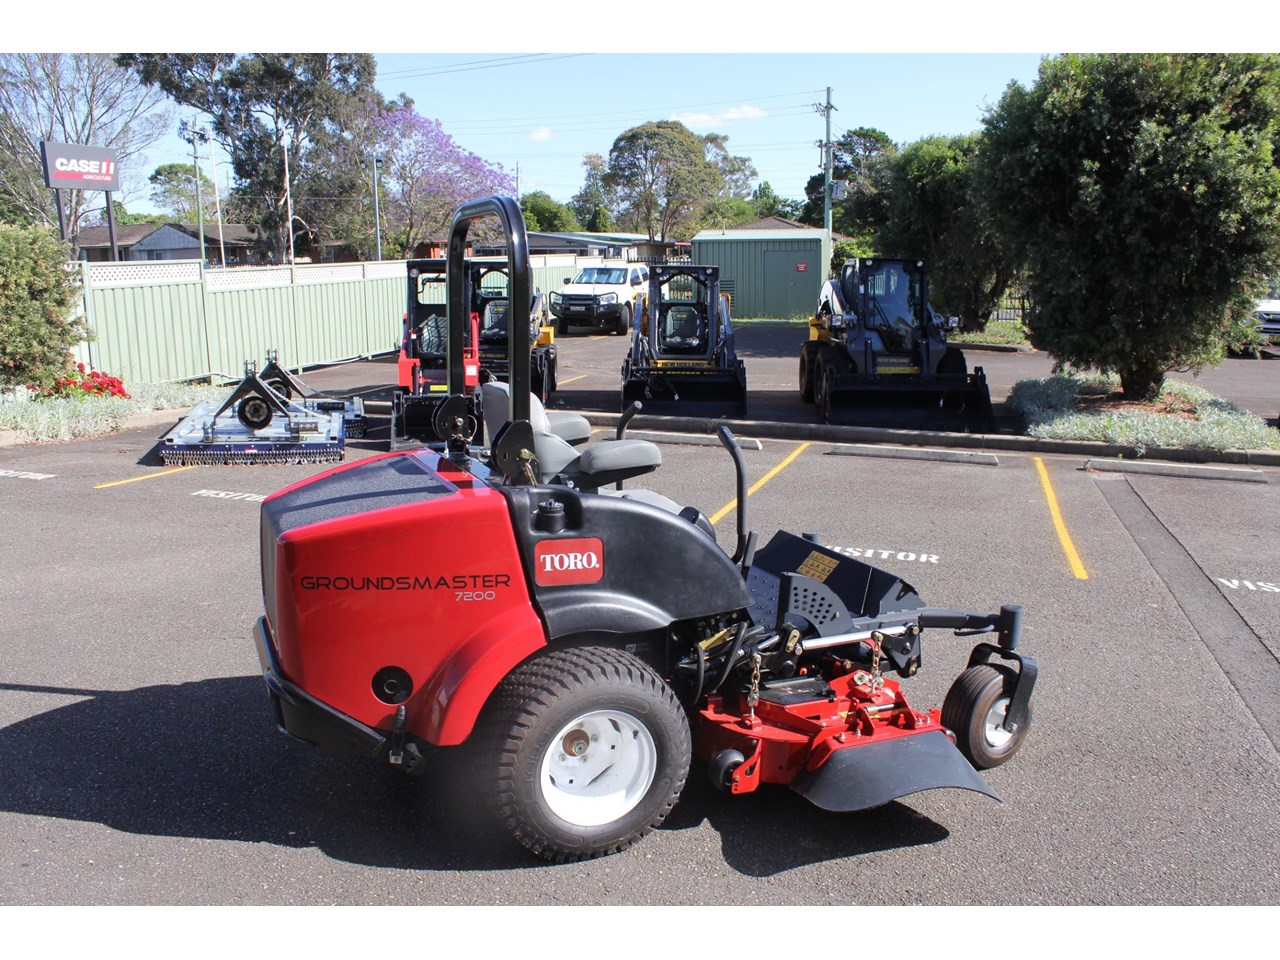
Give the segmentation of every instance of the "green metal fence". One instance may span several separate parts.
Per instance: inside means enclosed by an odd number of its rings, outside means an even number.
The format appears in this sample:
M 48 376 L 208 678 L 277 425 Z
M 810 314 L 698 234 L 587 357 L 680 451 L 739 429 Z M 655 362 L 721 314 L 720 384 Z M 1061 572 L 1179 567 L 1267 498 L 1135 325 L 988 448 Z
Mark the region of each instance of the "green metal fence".
M 80 308 L 94 336 L 78 348 L 76 359 L 132 382 L 163 382 L 211 377 L 241 378 L 246 359 L 262 364 L 268 350 L 277 350 L 281 363 L 293 370 L 393 352 L 399 347 L 406 296 L 405 261 L 216 269 L 203 269 L 198 260 L 80 264 L 83 286 Z M 544 293 L 555 289 L 582 266 L 601 264 L 601 259 L 561 255 L 530 258 L 534 282 Z

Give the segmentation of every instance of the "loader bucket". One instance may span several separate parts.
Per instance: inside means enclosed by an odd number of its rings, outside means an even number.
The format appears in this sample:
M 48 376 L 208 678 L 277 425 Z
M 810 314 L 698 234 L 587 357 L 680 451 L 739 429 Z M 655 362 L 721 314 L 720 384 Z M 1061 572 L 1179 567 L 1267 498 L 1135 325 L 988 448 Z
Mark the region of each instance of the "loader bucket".
M 972 433 L 990 431 L 994 424 L 990 396 L 985 377 L 980 368 L 972 374 L 948 376 L 919 377 L 887 375 L 847 376 L 837 378 L 820 409 L 825 422 L 833 424 L 886 427 L 890 428 Z
M 746 412 L 746 386 L 744 369 L 740 369 L 647 367 L 636 369 L 623 384 L 622 409 L 626 409 L 634 401 L 640 401 L 646 414 L 711 418 L 742 418 Z
M 1001 800 L 965 758 L 943 730 L 936 729 L 929 732 L 864 743 L 852 742 L 834 751 L 817 770 L 802 770 L 791 782 L 791 788 L 822 809 L 839 813 L 873 808 L 904 796 L 931 789 L 948 788 L 967 789 Z

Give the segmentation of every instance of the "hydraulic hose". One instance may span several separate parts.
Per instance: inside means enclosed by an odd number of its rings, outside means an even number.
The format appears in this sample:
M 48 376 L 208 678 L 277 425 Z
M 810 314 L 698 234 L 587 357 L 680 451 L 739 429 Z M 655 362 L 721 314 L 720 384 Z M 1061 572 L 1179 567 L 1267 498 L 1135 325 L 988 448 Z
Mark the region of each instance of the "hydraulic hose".
M 744 622 L 739 624 L 736 630 L 732 646 L 725 660 L 724 665 L 717 680 L 710 689 L 710 694 L 718 691 L 728 677 L 741 651 L 747 632 L 748 624 Z

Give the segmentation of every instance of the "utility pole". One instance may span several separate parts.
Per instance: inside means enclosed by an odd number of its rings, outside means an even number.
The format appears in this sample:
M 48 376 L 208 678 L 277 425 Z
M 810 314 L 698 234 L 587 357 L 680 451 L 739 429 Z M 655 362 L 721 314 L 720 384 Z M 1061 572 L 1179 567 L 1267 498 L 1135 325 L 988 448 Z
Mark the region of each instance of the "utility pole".
M 216 213 L 218 222 L 218 227 L 220 258 L 220 266 L 225 268 L 226 264 L 225 245 L 223 230 L 223 222 L 220 195 L 217 178 L 218 174 L 214 146 L 210 141 L 210 151 L 211 167 L 213 174 L 212 178 L 215 194 Z
M 284 180 L 288 236 L 289 240 L 289 265 L 293 265 L 295 260 L 294 247 L 293 220 L 293 211 L 291 195 L 288 154 L 288 143 L 282 143 L 284 166 Z
M 830 232 L 832 225 L 831 202 L 832 198 L 832 151 L 833 145 L 831 137 L 831 113 L 837 109 L 831 102 L 832 88 L 826 87 L 826 100 L 824 104 L 813 104 L 815 111 L 823 115 L 826 121 L 825 140 L 817 144 L 822 148 L 823 154 L 824 186 L 824 229 Z
M 199 164 L 199 157 L 197 145 L 209 142 L 209 135 L 193 121 L 189 123 L 184 120 L 179 124 L 179 136 L 191 146 L 192 150 L 197 202 L 198 228 L 200 244 L 200 258 L 202 269 L 206 261 L 206 255 L 203 214 L 203 206 L 201 186 L 201 172 Z

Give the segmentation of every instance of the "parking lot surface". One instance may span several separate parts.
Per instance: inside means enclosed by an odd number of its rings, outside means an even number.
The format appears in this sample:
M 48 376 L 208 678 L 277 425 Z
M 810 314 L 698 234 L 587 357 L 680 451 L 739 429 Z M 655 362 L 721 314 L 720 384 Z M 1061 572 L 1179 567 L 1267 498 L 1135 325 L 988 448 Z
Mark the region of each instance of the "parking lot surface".
M 682 799 L 663 827 L 626 853 L 587 863 L 549 867 L 478 822 L 456 756 L 442 755 L 423 778 L 407 778 L 371 761 L 322 753 L 278 734 L 248 631 L 261 610 L 257 533 L 259 500 L 321 466 L 163 467 L 155 450 L 165 426 L 95 440 L 0 449 L 5 548 L 0 554 L 0 904 L 1274 904 L 1280 901 L 1280 666 L 1280 558 L 1272 522 L 1280 512 L 1280 470 L 1262 467 L 1253 483 L 1085 469 L 1082 457 L 1003 453 L 978 463 L 861 456 L 843 444 L 768 437 L 746 452 L 749 522 L 765 541 L 775 530 L 810 531 L 907 579 L 931 606 L 988 609 L 1019 602 L 1026 611 L 1024 649 L 1041 667 L 1029 740 L 1015 760 L 984 775 L 1004 802 L 963 791 L 928 791 L 858 814 L 826 814 L 783 787 L 734 798 L 715 792 L 696 763 Z M 662 442 L 663 465 L 643 485 L 716 516 L 719 543 L 732 548 L 734 483 L 730 457 L 717 446 Z M 613 410 L 622 339 L 578 337 L 564 343 L 558 406 Z M 923 672 L 903 685 L 916 706 L 938 705 L 973 643 L 937 630 L 926 633 Z M 376 400 L 394 366 L 374 363 L 304 373 L 314 387 L 333 380 Z M 795 385 L 748 356 L 752 402 L 787 404 Z M 350 458 L 386 449 L 386 422 L 375 418 L 369 437 L 349 444 Z M 1036 360 L 998 355 L 992 372 Z

